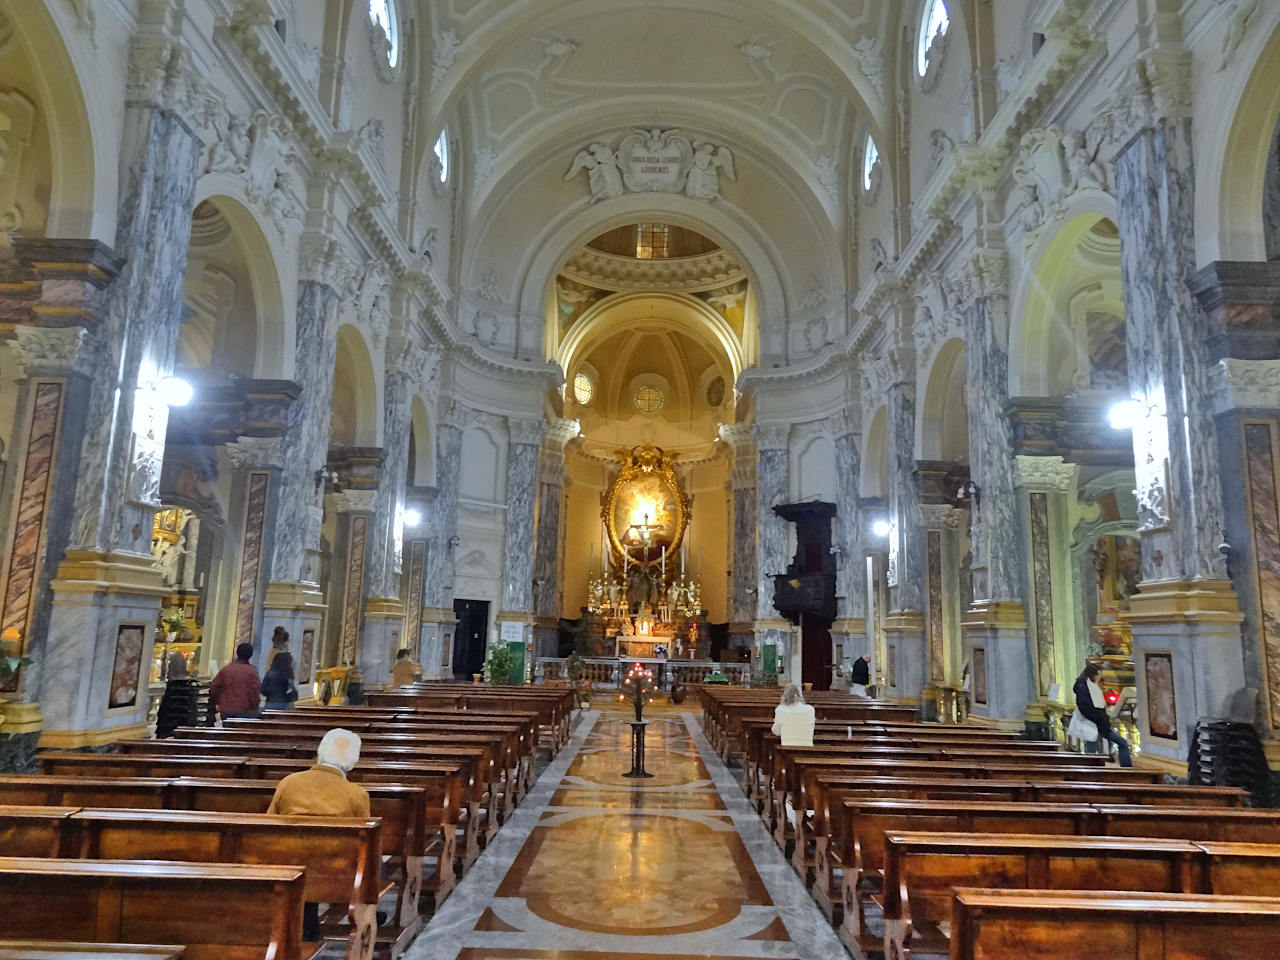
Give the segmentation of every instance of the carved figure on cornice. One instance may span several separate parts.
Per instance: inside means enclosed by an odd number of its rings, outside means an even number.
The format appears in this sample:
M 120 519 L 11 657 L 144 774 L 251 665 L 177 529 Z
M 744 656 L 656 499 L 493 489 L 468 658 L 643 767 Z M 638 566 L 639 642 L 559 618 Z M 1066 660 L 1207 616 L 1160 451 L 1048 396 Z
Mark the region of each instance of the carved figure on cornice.
M 1030 182 L 1019 184 L 1015 191 L 1015 207 L 1021 209 L 1021 224 L 1024 236 L 1030 237 L 1044 224 L 1047 214 L 1044 206 L 1040 201 L 1036 186 Z
M 1082 131 L 1069 131 L 1063 139 L 1063 147 L 1069 178 L 1069 192 L 1089 187 L 1105 190 L 1107 181 L 1105 169 L 1097 159 L 1097 147 L 1092 151 L 1088 149 L 1086 134 Z
M 890 260 L 889 255 L 882 241 L 877 237 L 871 239 L 869 246 L 873 265 L 873 270 L 878 271 L 889 265 Z
M 432 60 L 431 91 L 434 92 L 439 86 L 456 61 L 462 43 L 454 30 L 448 30 L 441 33 L 434 46 Z
M 250 125 L 245 119 L 227 114 L 225 131 L 219 131 L 219 139 L 215 140 L 210 150 L 206 171 L 210 173 L 223 172 L 245 173 L 248 168 L 249 156 L 251 146 Z
M 261 199 L 263 193 L 275 186 L 280 167 L 295 160 L 296 156 L 288 143 L 293 131 L 291 122 L 282 115 L 271 115 L 264 111 L 257 111 L 252 116 L 250 126 L 250 145 L 246 174 L 247 182 L 246 195 L 255 202 Z
M 930 148 L 930 170 L 936 169 L 955 148 L 955 144 L 951 137 L 944 131 L 940 129 L 930 130 L 929 138 Z
M 1233 56 L 1243 39 L 1251 23 L 1261 4 L 1261 0 L 1235 0 L 1227 16 L 1227 25 L 1224 31 L 1221 46 L 1221 53 L 1217 71 L 1221 71 L 1229 65 Z M 1219 0 L 1219 4 L 1222 5 L 1233 0 Z
M 356 133 L 352 141 L 352 149 L 357 151 L 363 146 L 367 146 L 371 153 L 381 162 L 384 156 L 384 127 L 381 119 L 374 118 L 365 122 Z
M 739 306 L 743 303 L 746 293 L 746 285 L 737 285 L 737 287 L 724 292 L 710 294 L 705 297 L 706 302 L 719 308 L 722 313 Z
M 300 261 L 300 276 L 302 280 L 326 285 L 341 293 L 347 292 L 353 282 L 358 281 L 360 276 L 356 266 L 350 259 L 337 241 L 332 239 L 319 239 L 305 242 Z
M 277 168 L 272 185 L 263 202 L 265 211 L 279 231 L 284 234 L 288 220 L 302 220 L 302 209 L 294 195 L 292 187 L 292 179 L 284 168 Z
M 719 171 L 723 170 L 725 176 L 731 181 L 735 179 L 732 156 L 728 148 L 722 146 L 718 147 L 704 140 L 697 140 L 693 142 L 693 155 L 685 186 L 685 195 L 694 199 L 716 200 L 719 196 Z
M 597 141 L 584 150 L 579 151 L 564 179 L 569 181 L 582 169 L 588 170 L 591 203 L 620 196 L 625 191 L 617 156 L 607 143 Z
M 806 348 L 809 353 L 816 353 L 829 343 L 828 331 L 828 321 L 823 316 L 807 322 L 803 331 L 803 336 Z
M 922 361 L 928 359 L 945 334 L 946 324 L 944 317 L 935 313 L 930 306 L 920 303 L 917 308 L 913 329 L 914 341 L 917 354 Z
M 1016 87 L 1023 73 L 1023 59 L 1020 55 L 999 58 L 995 64 L 997 97 L 999 102 L 1003 102 Z

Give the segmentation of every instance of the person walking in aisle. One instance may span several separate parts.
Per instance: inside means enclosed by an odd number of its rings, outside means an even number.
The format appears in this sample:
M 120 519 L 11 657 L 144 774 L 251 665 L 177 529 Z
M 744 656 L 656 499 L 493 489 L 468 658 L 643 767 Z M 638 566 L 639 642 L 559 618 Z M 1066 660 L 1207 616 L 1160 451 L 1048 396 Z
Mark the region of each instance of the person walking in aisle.
M 210 713 L 215 713 L 223 719 L 256 718 L 260 715 L 260 677 L 251 662 L 254 650 L 251 643 L 241 643 L 236 648 L 236 659 L 219 670 L 211 682 L 209 693 Z
M 271 667 L 263 678 L 260 689 L 261 694 L 266 698 L 265 708 L 269 710 L 290 710 L 299 695 L 294 679 L 294 668 L 292 655 L 286 651 L 281 651 L 274 657 Z

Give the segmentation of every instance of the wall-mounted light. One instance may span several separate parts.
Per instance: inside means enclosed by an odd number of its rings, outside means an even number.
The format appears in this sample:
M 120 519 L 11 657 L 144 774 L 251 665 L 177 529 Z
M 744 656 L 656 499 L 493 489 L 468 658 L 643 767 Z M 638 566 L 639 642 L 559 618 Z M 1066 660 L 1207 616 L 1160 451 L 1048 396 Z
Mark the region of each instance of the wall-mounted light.
M 326 465 L 317 469 L 314 475 L 315 487 L 316 496 L 320 494 L 326 482 L 330 483 L 337 486 L 339 479 L 337 472 Z
M 1131 430 L 1138 422 L 1143 414 L 1143 406 L 1138 400 L 1128 399 L 1115 404 L 1108 410 L 1108 422 L 1112 429 L 1119 430 Z
M 420 525 L 422 521 L 421 513 L 418 510 L 410 508 L 403 511 L 402 518 L 404 525 L 408 527 L 416 527 Z
M 190 383 L 183 379 L 175 376 L 165 376 L 156 385 L 156 391 L 163 402 L 170 407 L 180 407 L 188 405 L 192 401 L 194 390 Z
M 889 536 L 894 526 L 887 520 L 883 519 L 878 519 L 872 523 L 871 528 L 873 535 L 879 538 L 885 538 Z

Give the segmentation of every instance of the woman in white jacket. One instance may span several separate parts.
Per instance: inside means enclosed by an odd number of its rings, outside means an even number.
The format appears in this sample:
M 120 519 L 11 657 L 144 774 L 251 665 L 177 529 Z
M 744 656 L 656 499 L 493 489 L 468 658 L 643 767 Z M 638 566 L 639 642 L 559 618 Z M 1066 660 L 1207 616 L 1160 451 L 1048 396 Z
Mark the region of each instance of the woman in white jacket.
M 799 686 L 793 683 L 785 688 L 780 703 L 775 709 L 775 715 L 771 732 L 780 737 L 782 746 L 812 746 L 816 717 L 814 707 L 804 702 L 802 692 Z

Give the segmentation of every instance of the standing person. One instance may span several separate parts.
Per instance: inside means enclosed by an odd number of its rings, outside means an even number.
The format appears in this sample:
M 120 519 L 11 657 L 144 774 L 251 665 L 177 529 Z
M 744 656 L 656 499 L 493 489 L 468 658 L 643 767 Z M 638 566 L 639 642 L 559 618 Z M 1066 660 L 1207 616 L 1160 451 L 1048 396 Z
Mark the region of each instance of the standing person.
M 801 688 L 796 684 L 792 683 L 785 688 L 780 703 L 775 709 L 774 721 L 771 729 L 774 734 L 780 737 L 782 746 L 812 746 L 816 717 L 814 707 L 804 702 Z
M 243 718 L 257 718 L 260 713 L 260 679 L 256 669 L 251 664 L 254 648 L 250 643 L 240 643 L 236 649 L 236 659 L 218 671 L 211 683 L 209 693 L 210 712 L 215 712 L 224 719 Z
M 261 693 L 266 699 L 266 710 L 289 710 L 298 698 L 298 690 L 294 682 L 294 669 L 292 655 L 286 651 L 280 651 L 275 657 L 270 668 L 263 678 L 260 688 Z
M 397 659 L 392 671 L 392 681 L 395 686 L 402 686 L 412 683 L 421 672 L 421 665 L 410 656 L 410 651 L 406 648 L 402 648 L 397 653 Z
M 1112 728 L 1102 692 L 1096 681 L 1102 670 L 1095 664 L 1088 662 L 1073 686 L 1077 709 L 1083 717 L 1094 724 L 1098 731 L 1098 739 L 1086 748 L 1087 752 L 1098 753 L 1104 740 L 1117 746 L 1120 767 L 1132 767 L 1129 745 L 1126 740 Z
M 280 653 L 288 650 L 290 636 L 287 630 L 281 625 L 277 625 L 274 629 L 271 639 L 271 647 L 268 653 L 266 661 L 264 665 L 264 670 L 269 670 L 275 657 Z
M 267 812 L 287 816 L 324 816 L 366 818 L 370 816 L 370 801 L 368 793 L 363 787 L 348 780 L 347 775 L 358 762 L 361 744 L 359 736 L 345 729 L 335 728 L 326 733 L 318 746 L 316 764 L 309 769 L 288 775 L 278 784 Z M 303 939 L 308 942 L 320 940 L 319 903 L 308 902 L 304 904 Z M 276 663 L 289 654 L 277 655 Z
M 852 667 L 850 679 L 850 693 L 857 696 L 865 697 L 869 696 L 867 689 L 870 683 L 870 674 L 869 670 L 870 654 L 865 653 L 855 661 Z

